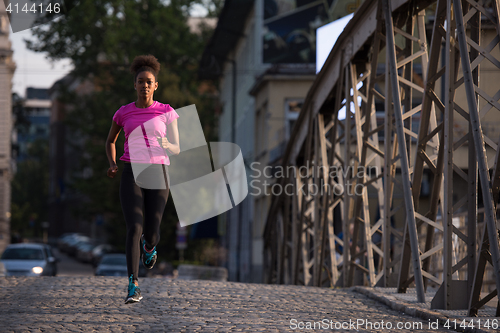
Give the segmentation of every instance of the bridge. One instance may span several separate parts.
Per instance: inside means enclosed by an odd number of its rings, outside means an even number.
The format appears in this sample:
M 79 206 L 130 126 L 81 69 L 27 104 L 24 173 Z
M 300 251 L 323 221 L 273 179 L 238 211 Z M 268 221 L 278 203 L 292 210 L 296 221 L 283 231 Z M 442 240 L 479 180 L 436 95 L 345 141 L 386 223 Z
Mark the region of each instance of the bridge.
M 500 91 L 496 83 L 500 81 L 499 43 L 500 39 L 500 0 L 382 0 L 364 2 L 341 34 L 308 94 L 284 154 L 281 177 L 275 179 L 284 191 L 274 194 L 265 229 L 265 282 L 325 287 L 363 285 L 369 286 L 396 287 L 400 294 L 412 287 L 416 289 L 418 302 L 425 302 L 425 292 L 429 287 L 437 290 L 432 303 L 433 308 L 446 310 L 467 309 L 468 316 L 476 316 L 480 308 L 496 297 L 500 286 L 499 224 L 496 211 L 500 193 L 500 131 L 494 124 L 500 119 Z M 495 316 L 500 316 L 499 306 Z

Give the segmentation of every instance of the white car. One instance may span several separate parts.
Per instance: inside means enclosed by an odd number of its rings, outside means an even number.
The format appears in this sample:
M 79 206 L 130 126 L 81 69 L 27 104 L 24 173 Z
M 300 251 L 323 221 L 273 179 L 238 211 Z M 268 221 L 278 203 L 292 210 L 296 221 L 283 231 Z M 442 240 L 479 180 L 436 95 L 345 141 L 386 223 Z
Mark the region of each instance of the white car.
M 57 273 L 57 268 L 56 264 L 58 260 L 53 255 L 50 246 L 45 244 L 25 243 L 18 243 L 7 246 L 0 259 L 6 270 L 6 276 L 55 276 Z

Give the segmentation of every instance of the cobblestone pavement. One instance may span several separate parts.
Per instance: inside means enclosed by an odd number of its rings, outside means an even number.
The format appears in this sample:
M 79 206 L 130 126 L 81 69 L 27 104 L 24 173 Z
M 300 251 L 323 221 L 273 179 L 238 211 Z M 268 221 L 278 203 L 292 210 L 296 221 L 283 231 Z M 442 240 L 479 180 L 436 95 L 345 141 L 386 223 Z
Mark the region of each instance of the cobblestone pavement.
M 429 322 L 399 313 L 380 303 L 352 290 L 294 286 L 254 284 L 194 280 L 190 281 L 159 278 L 140 278 L 143 301 L 133 304 L 124 304 L 127 283 L 126 278 L 104 277 L 5 277 L 0 279 L 0 332 L 160 332 L 316 332 L 331 331 L 326 326 L 345 332 L 443 332 L 447 329 L 429 329 Z M 321 321 L 323 329 L 312 327 L 306 325 Z M 373 326 L 369 328 L 362 320 L 371 322 Z M 402 329 L 397 329 L 397 325 L 402 325 Z
M 403 312 L 414 317 L 425 319 L 441 323 L 444 327 L 461 329 L 468 332 L 487 333 L 498 333 L 500 330 L 500 318 L 496 317 L 497 297 L 494 298 L 479 310 L 477 317 L 467 317 L 468 312 L 466 309 L 458 310 L 431 309 L 431 303 L 437 293 L 429 288 L 425 293 L 425 303 L 421 303 L 417 301 L 417 294 L 415 288 L 408 288 L 406 293 L 398 293 L 396 288 L 382 288 L 380 287 L 372 288 L 356 286 L 354 290 L 363 294 L 388 306 L 394 310 Z M 485 293 L 480 297 L 486 297 Z

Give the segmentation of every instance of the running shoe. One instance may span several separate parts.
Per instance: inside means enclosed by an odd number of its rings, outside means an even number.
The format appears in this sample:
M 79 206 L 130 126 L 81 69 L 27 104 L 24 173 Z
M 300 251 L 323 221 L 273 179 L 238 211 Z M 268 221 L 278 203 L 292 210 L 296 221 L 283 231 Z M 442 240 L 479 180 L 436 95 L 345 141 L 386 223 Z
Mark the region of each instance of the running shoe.
M 138 302 L 142 299 L 140 288 L 134 284 L 133 279 L 133 275 L 130 275 L 129 279 L 128 292 L 125 302 L 125 304 L 131 303 Z
M 157 260 L 157 256 L 156 245 L 152 250 L 148 251 L 146 249 L 146 243 L 143 236 L 142 241 L 142 249 L 143 249 L 141 258 L 144 266 L 148 269 L 152 269 Z

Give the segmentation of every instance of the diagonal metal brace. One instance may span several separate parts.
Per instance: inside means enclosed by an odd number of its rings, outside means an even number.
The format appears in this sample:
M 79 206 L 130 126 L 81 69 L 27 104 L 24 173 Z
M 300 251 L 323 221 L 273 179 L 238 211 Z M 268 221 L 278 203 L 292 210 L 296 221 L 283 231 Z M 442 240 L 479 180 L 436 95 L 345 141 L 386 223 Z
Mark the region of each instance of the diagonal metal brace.
M 396 52 L 395 47 L 392 14 L 390 0 L 381 0 L 383 11 L 385 15 L 387 61 L 390 72 L 390 79 L 394 105 L 394 113 L 400 159 L 407 223 L 407 228 L 409 233 L 415 280 L 418 302 L 425 303 L 425 294 L 423 282 L 422 271 L 416 224 L 413 199 L 410 178 L 407 151 L 407 147 L 405 138 L 398 79 L 397 75 Z
M 463 70 L 464 82 L 469 111 L 470 122 L 473 132 L 474 145 L 477 159 L 479 176 L 481 184 L 484 206 L 485 221 L 487 226 L 488 235 L 492 260 L 495 273 L 495 279 L 497 290 L 500 290 L 500 259 L 499 242 L 496 217 L 494 208 L 492 192 L 485 151 L 484 139 L 481 127 L 476 97 L 474 87 L 466 38 L 463 16 L 461 2 L 460 0 L 453 0 L 455 14 L 457 33 L 457 37 L 459 44 L 461 62 Z

